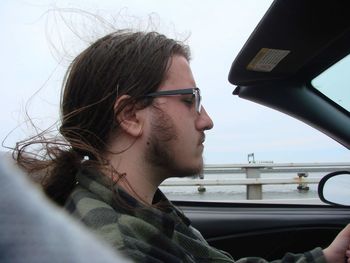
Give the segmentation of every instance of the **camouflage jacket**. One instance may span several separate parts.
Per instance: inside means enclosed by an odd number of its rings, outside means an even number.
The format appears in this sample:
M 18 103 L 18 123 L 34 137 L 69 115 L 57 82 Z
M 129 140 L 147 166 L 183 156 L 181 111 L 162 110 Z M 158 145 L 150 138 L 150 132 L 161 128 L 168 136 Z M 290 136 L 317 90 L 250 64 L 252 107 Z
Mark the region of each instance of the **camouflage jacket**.
M 114 247 L 132 259 L 137 262 L 235 262 L 233 258 L 227 253 L 210 246 L 202 236 L 199 231 L 192 227 L 188 218 L 166 199 L 159 189 L 155 195 L 156 205 L 146 207 L 128 194 L 119 187 L 111 187 L 97 171 L 84 169 L 77 174 L 78 184 L 67 201 L 66 209 Z M 283 259 L 274 261 L 286 263 L 295 262 L 311 262 L 324 263 L 325 261 L 321 248 L 317 248 L 303 254 L 286 254 Z M 263 263 L 268 261 L 260 258 L 242 258 L 236 263 Z

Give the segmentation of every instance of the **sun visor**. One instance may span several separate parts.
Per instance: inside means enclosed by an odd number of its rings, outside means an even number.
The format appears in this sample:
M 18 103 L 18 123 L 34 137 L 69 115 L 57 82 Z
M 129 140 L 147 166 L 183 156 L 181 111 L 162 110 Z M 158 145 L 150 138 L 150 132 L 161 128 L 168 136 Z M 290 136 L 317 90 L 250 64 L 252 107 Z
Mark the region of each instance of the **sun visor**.
M 275 0 L 270 7 L 245 44 L 237 56 L 232 65 L 229 74 L 229 82 L 235 85 L 253 85 L 257 83 L 294 78 L 301 79 L 317 74 L 335 62 L 335 57 L 342 57 L 347 48 L 342 48 L 338 41 L 344 44 L 344 38 L 350 39 L 350 19 L 347 17 L 350 12 L 350 1 L 321 1 L 289 0 Z M 320 57 L 319 54 L 325 49 L 330 49 L 329 57 Z

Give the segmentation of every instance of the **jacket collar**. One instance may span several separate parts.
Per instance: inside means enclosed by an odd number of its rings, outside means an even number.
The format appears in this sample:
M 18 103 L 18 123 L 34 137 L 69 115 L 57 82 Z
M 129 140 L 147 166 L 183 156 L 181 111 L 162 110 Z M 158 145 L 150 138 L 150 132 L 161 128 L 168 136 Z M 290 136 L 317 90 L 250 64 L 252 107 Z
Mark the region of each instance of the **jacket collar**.
M 155 193 L 152 206 L 148 206 L 142 203 L 137 200 L 123 189 L 117 185 L 113 185 L 113 182 L 110 180 L 100 172 L 95 169 L 83 167 L 77 174 L 76 177 L 78 184 L 92 192 L 109 205 L 113 207 L 116 212 L 126 214 L 140 218 L 159 229 L 168 236 L 171 237 L 177 224 L 181 224 L 190 225 L 190 220 L 169 201 L 159 188 Z

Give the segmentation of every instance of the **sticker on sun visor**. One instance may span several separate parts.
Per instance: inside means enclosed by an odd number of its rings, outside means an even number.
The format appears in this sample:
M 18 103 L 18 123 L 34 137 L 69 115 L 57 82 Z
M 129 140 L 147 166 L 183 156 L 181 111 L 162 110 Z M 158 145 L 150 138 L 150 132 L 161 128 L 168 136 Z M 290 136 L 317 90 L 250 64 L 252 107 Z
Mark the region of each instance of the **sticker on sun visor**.
M 277 66 L 279 62 L 287 56 L 290 52 L 290 50 L 270 49 L 266 48 L 262 48 L 256 55 L 248 65 L 247 70 L 263 72 L 270 72 Z

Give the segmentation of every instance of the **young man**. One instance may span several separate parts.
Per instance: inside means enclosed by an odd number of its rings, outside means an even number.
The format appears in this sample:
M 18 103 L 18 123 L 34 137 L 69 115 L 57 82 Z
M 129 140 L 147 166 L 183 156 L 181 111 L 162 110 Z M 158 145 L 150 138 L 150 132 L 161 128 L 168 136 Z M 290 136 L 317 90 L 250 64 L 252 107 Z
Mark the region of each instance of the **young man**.
M 48 174 L 42 179 L 42 184 L 47 194 L 59 204 L 65 204 L 66 209 L 108 242 L 134 260 L 140 262 L 233 262 L 232 257 L 226 253 L 210 246 L 182 213 L 170 203 L 158 188 L 161 182 L 170 177 L 181 177 L 199 174 L 203 168 L 203 143 L 205 139 L 205 131 L 213 128 L 213 123 L 201 104 L 200 91 L 197 87 L 189 65 L 190 56 L 188 48 L 182 44 L 157 33 L 150 33 L 121 31 L 109 35 L 97 41 L 80 54 L 73 62 L 68 72 L 62 100 L 62 123 L 60 131 L 64 138 L 61 142 L 45 140 L 45 149 L 51 159 L 40 162 L 23 154 L 27 145 L 34 144 L 36 140 L 19 145 L 18 160 L 28 171 L 35 172 L 47 167 Z M 310 252 L 298 255 L 288 254 L 280 262 L 334 262 L 343 262 L 350 243 L 350 229 L 348 226 L 336 239 L 329 248 L 322 250 L 317 248 Z M 258 258 L 246 258 L 237 262 L 266 262 Z

